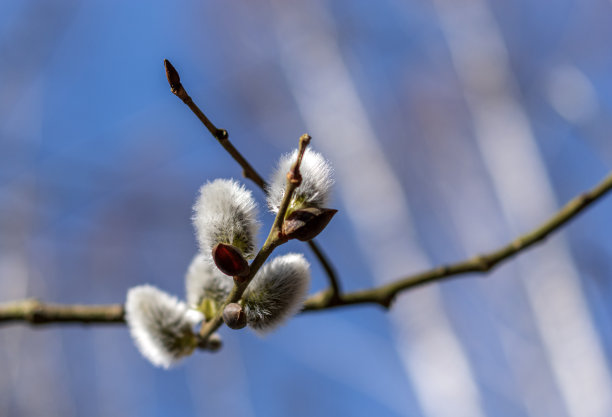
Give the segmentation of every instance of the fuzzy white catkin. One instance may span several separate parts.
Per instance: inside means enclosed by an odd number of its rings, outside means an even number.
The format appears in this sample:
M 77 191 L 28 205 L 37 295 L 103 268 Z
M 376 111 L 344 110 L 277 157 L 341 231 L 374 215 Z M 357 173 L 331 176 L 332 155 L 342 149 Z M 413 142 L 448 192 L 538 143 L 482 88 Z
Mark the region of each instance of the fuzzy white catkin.
M 302 183 L 294 192 L 292 200 L 301 202 L 304 206 L 324 208 L 329 199 L 332 185 L 334 181 L 332 177 L 333 170 L 327 160 L 320 154 L 307 147 L 300 166 L 300 171 L 302 178 Z M 286 154 L 281 157 L 277 168 L 268 187 L 268 195 L 267 200 L 270 210 L 276 213 L 278 211 L 284 195 L 286 184 L 286 176 L 297 157 L 297 149 L 293 153 Z
M 185 282 L 187 302 L 190 307 L 198 307 L 204 298 L 213 299 L 218 307 L 224 302 L 233 287 L 234 283 L 232 278 L 224 274 L 211 264 L 203 254 L 198 254 L 193 259 L 188 269 Z
M 138 349 L 144 357 L 156 366 L 167 368 L 174 364 L 182 357 L 191 354 L 196 345 L 196 337 L 193 331 L 193 327 L 202 318 L 201 314 L 192 314 L 185 304 L 174 297 L 150 285 L 143 285 L 132 288 L 128 291 L 125 308 L 126 312 L 126 320 L 132 337 Z
M 236 246 L 241 250 L 244 257 L 248 259 L 253 258 L 256 245 L 256 237 L 259 227 L 257 220 L 257 208 L 251 192 L 234 180 L 217 179 L 202 186 L 197 200 L 194 206 L 193 221 L 201 252 L 205 255 L 210 255 L 213 247 L 220 242 Z
M 300 310 L 306 297 L 310 282 L 309 264 L 302 255 L 293 253 L 277 257 L 269 263 L 264 265 L 257 273 L 245 292 L 243 298 L 248 325 L 260 332 L 267 332 L 277 327 Z

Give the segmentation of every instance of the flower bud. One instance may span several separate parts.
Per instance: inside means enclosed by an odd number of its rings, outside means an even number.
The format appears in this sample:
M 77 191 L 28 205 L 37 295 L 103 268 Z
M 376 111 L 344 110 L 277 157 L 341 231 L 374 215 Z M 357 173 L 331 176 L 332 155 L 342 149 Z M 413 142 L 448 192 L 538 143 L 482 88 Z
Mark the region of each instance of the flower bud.
M 247 318 L 243 308 L 240 304 L 236 303 L 229 303 L 224 309 L 222 316 L 225 323 L 229 328 L 234 329 L 241 329 L 245 327 L 247 323 Z
M 333 182 L 332 173 L 332 169 L 330 165 L 323 156 L 310 148 L 307 148 L 303 155 L 299 171 L 302 178 L 300 185 L 294 191 L 290 207 L 296 209 L 308 207 L 322 207 L 326 205 L 329 199 Z M 284 195 L 287 177 L 287 175 L 298 155 L 298 149 L 292 153 L 283 155 L 280 160 L 277 168 L 267 188 L 268 195 L 267 200 L 270 210 L 277 213 Z
M 176 363 L 179 359 L 192 353 L 198 343 L 197 338 L 193 331 L 193 326 L 202 319 L 201 314 L 191 314 L 186 305 L 174 297 L 154 287 L 147 285 L 132 288 L 128 291 L 125 307 L 127 323 L 132 337 L 138 349 L 146 359 L 157 366 L 167 368 Z
M 232 278 L 222 273 L 210 260 L 210 256 L 198 254 L 193 259 L 187 271 L 185 280 L 186 296 L 189 307 L 198 309 L 205 314 L 206 320 L 214 317 L 223 304 L 234 285 Z
M 250 191 L 235 181 L 219 179 L 201 186 L 200 194 L 194 206 L 193 222 L 195 227 L 201 253 L 209 254 L 217 243 L 221 243 L 235 247 L 245 259 L 251 259 L 255 257 L 256 243 L 256 237 L 259 225 L 256 219 L 257 215 L 257 210 L 255 202 Z
M 169 61 L 165 58 L 164 63 L 167 79 L 173 92 L 178 91 L 178 89 L 181 84 L 179 75 L 177 71 Z
M 274 258 L 271 262 L 264 265 L 257 273 L 243 295 L 243 302 L 249 326 L 261 333 L 270 331 L 277 327 L 290 317 L 299 311 L 306 296 L 310 280 L 309 264 L 301 254 L 288 254 Z
M 310 207 L 308 208 L 298 209 L 292 212 L 284 221 L 282 227 L 282 233 L 289 239 L 297 239 L 301 241 L 309 241 L 315 237 L 325 228 L 337 211 L 336 209 L 331 209 Z
M 247 262 L 244 258 L 240 250 L 233 246 L 222 243 L 217 243 L 212 250 L 212 257 L 216 265 L 220 271 L 227 275 L 234 276 L 243 276 L 249 273 L 250 268 Z

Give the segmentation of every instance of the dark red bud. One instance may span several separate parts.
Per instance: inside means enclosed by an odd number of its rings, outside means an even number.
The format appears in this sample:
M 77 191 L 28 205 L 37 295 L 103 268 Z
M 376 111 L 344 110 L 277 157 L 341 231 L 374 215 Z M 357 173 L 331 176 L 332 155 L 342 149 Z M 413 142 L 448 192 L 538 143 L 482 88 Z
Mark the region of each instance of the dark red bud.
M 167 79 L 173 92 L 178 89 L 181 83 L 180 78 L 178 73 L 169 60 L 165 59 L 164 64 L 166 72 Z
M 234 276 L 240 276 L 247 275 L 250 269 L 240 250 L 233 246 L 221 243 L 217 243 L 212 250 L 212 256 L 216 265 L 220 271 L 227 275 Z
M 240 304 L 236 303 L 229 303 L 224 309 L 222 314 L 223 320 L 228 327 L 232 329 L 241 329 L 245 327 L 247 323 L 247 318 L 243 308 Z
M 282 232 L 288 239 L 297 239 L 301 241 L 307 241 L 312 239 L 318 235 L 327 225 L 335 214 L 338 213 L 336 209 L 319 208 L 312 207 L 308 208 L 298 209 L 294 211 L 283 221 Z

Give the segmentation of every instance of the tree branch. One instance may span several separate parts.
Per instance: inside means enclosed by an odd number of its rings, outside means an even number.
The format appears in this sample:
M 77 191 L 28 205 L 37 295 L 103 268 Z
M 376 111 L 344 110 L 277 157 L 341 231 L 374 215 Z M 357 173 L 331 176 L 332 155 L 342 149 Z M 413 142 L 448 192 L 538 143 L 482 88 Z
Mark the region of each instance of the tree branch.
M 35 299 L 27 299 L 23 300 L 0 303 L 0 323 L 25 322 L 34 325 L 75 323 L 86 324 L 99 324 L 124 323 L 124 308 L 122 304 L 104 305 L 72 305 L 50 304 L 43 303 Z
M 544 240 L 547 236 L 560 228 L 612 189 L 612 174 L 610 174 L 595 187 L 570 201 L 554 215 L 538 227 L 494 251 L 476 256 L 458 263 L 442 266 L 397 280 L 381 287 L 345 294 L 335 301 L 328 290 L 315 294 L 306 300 L 303 311 L 313 311 L 354 304 L 373 303 L 389 308 L 395 297 L 399 292 L 434 281 L 472 273 L 486 273 L 502 262 L 525 250 L 535 244 Z
M 591 190 L 580 195 L 570 201 L 554 215 L 536 228 L 494 251 L 473 257 L 457 263 L 441 266 L 395 281 L 383 286 L 344 294 L 334 298 L 331 288 L 315 294 L 306 300 L 303 311 L 320 311 L 332 308 L 360 304 L 377 304 L 387 308 L 391 306 L 393 300 L 398 293 L 428 283 L 472 273 L 487 273 L 504 261 L 524 251 L 535 244 L 544 240 L 547 236 L 556 231 L 602 197 L 612 189 L 612 173 Z M 47 304 L 32 299 L 0 303 L 0 323 L 26 322 L 34 325 L 54 323 L 78 323 L 82 324 L 123 323 L 123 306 L 119 304 L 94 306 Z
M 204 125 L 211 134 L 243 169 L 243 175 L 254 182 L 260 188 L 267 193 L 267 183 L 263 178 L 250 164 L 234 146 L 230 141 L 227 130 L 217 128 L 193 101 L 186 91 L 181 82 L 178 72 L 167 59 L 164 62 L 167 78 L 171 88 L 172 93 L 182 100 L 192 111 Z M 327 274 L 331 289 L 334 299 L 340 292 L 340 288 L 336 274 L 330 262 L 321 249 L 314 240 L 310 240 L 308 244 Z

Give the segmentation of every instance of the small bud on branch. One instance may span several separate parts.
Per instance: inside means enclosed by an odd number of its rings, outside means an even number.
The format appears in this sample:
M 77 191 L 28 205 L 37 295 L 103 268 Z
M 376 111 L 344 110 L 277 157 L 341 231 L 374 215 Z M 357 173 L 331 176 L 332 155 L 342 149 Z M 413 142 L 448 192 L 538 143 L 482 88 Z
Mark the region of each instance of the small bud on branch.
M 289 213 L 295 209 L 307 207 L 325 207 L 329 199 L 333 183 L 332 174 L 332 168 L 322 155 L 308 148 L 303 151 L 299 173 L 301 180 L 293 195 L 290 205 Z M 267 201 L 269 207 L 272 212 L 276 213 L 284 196 L 286 179 L 290 176 L 294 177 L 293 168 L 293 162 L 298 159 L 300 152 L 296 150 L 293 152 L 282 156 L 279 161 L 278 166 L 274 174 L 271 182 L 267 189 L 268 193 Z
M 314 238 L 325 228 L 337 211 L 336 209 L 332 209 L 309 207 L 295 210 L 285 219 L 281 230 L 287 239 L 297 239 L 301 241 L 308 241 Z
M 240 329 L 244 328 L 247 324 L 247 317 L 242 306 L 237 303 L 230 303 L 224 308 L 223 313 L 223 320 L 228 327 L 232 329 Z
M 180 77 L 177 71 L 174 67 L 169 60 L 165 59 L 164 63 L 166 74 L 166 76 L 172 91 L 174 94 L 178 95 L 178 91 L 183 88 L 180 81 Z
M 257 219 L 257 208 L 251 192 L 234 180 L 217 179 L 202 186 L 200 190 L 200 194 L 194 206 L 193 222 L 200 246 L 200 251 L 204 254 L 210 254 L 217 243 L 234 246 L 246 260 L 255 256 L 256 244 L 255 240 L 259 227 Z
M 227 275 L 238 277 L 246 275 L 249 273 L 249 265 L 242 255 L 242 254 L 236 247 L 222 243 L 217 243 L 212 250 L 212 257 L 216 265 L 220 271 Z

